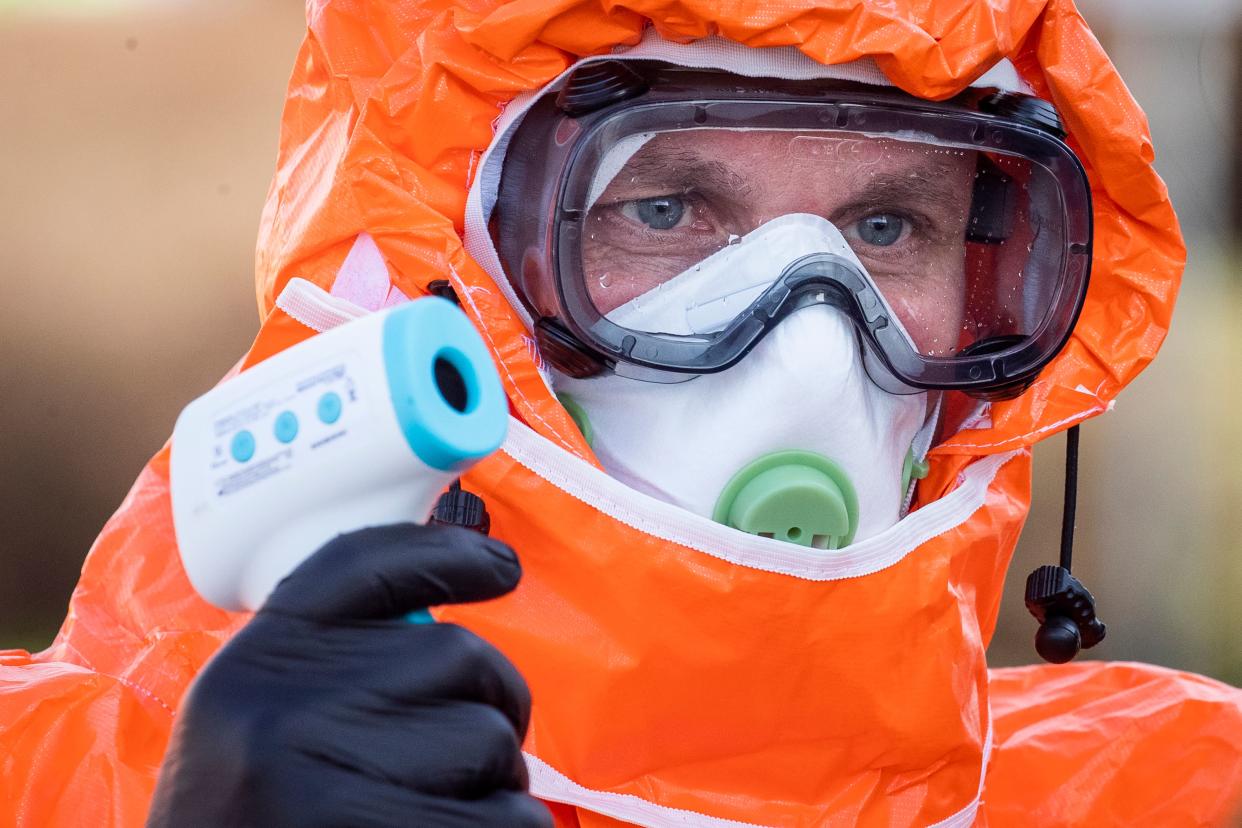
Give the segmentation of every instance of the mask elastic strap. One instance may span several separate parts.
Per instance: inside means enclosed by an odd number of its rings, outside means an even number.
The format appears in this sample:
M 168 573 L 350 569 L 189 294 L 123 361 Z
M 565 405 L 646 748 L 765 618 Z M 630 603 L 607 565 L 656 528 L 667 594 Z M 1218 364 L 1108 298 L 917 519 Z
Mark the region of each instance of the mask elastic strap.
M 1079 434 L 1079 426 L 1075 425 L 1067 430 L 1063 516 L 1059 566 L 1047 565 L 1038 568 L 1027 578 L 1025 600 L 1027 608 L 1040 624 L 1035 639 L 1035 647 L 1041 657 L 1052 663 L 1064 663 L 1073 659 L 1081 649 L 1095 646 L 1105 637 L 1106 626 L 1096 618 L 1094 597 L 1071 573 L 1073 542 L 1076 513 Z
M 934 403 L 923 425 L 915 434 L 909 449 L 911 465 L 916 467 L 922 472 L 914 474 L 906 483 L 900 513 L 903 518 L 907 515 L 914 498 L 918 480 L 926 475 L 926 459 L 939 424 L 944 392 L 934 391 L 929 393 L 929 399 L 934 397 Z

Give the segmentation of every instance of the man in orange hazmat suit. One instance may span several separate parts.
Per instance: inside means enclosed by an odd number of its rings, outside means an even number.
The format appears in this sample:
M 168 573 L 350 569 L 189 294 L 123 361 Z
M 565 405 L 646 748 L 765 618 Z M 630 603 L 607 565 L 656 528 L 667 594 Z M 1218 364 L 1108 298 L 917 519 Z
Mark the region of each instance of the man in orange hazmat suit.
M 152 824 L 946 825 L 1228 825 L 1242 800 L 1242 692 L 1200 677 L 1141 665 L 1092 662 L 988 671 L 985 659 L 1008 562 L 1029 505 L 1030 445 L 1099 413 L 1154 355 L 1168 324 L 1185 253 L 1139 110 L 1071 2 L 932 0 L 921 3 L 447 3 L 316 0 L 289 88 L 276 174 L 264 213 L 256 266 L 263 325 L 241 369 L 364 312 L 435 292 L 452 293 L 486 340 L 509 398 L 512 420 L 505 446 L 462 478 L 490 511 L 493 541 L 464 531 L 385 526 L 339 537 L 282 584 L 255 618 L 215 610 L 192 591 L 177 556 L 170 516 L 167 448 L 154 457 L 89 554 L 64 627 L 48 651 L 0 654 L 1 801 L 12 825 L 121 825 Z M 1060 631 L 1088 646 L 1099 636 L 1080 604 L 1062 609 Z M 407 625 L 401 615 L 431 604 L 439 624 Z M 189 683 L 226 642 L 188 698 Z

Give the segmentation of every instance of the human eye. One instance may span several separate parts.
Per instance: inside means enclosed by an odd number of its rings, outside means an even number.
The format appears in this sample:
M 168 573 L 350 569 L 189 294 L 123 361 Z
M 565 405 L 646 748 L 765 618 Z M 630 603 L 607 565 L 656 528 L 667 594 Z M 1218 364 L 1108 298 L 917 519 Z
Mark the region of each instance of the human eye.
M 896 207 L 877 205 L 854 212 L 852 216 L 842 216 L 842 221 L 838 224 L 847 243 L 872 277 L 890 279 L 895 278 L 912 279 L 925 270 L 927 262 L 945 247 L 943 235 L 924 213 Z
M 628 220 L 642 225 L 649 230 L 658 231 L 666 231 L 680 228 L 691 223 L 693 210 L 687 198 L 677 195 L 661 195 L 624 201 L 616 205 L 621 215 Z
M 882 248 L 892 247 L 910 236 L 911 222 L 900 215 L 890 212 L 876 212 L 859 219 L 852 229 L 857 239 L 867 245 Z

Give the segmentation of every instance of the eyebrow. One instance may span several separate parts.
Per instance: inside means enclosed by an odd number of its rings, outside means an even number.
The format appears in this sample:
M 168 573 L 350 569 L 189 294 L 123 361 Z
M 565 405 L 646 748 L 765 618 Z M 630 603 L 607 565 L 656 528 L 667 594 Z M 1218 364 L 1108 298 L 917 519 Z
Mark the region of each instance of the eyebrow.
M 877 201 L 885 200 L 899 204 L 908 202 L 952 204 L 960 200 L 958 189 L 945 180 L 944 176 L 935 175 L 935 168 L 914 168 L 902 174 L 885 173 L 876 175 L 860 190 L 851 196 L 848 201 L 836 207 L 836 212 L 848 212 L 854 210 L 872 208 Z
M 624 186 L 630 182 L 622 181 L 622 172 L 635 177 L 644 176 L 663 186 L 685 190 L 691 185 L 728 192 L 744 199 L 753 193 L 753 187 L 748 178 L 731 165 L 693 149 L 675 149 L 647 147 L 629 160 L 613 181 Z M 900 171 L 875 174 L 845 202 L 834 207 L 833 213 L 842 213 L 873 208 L 878 201 L 887 201 L 896 205 L 908 203 L 925 204 L 929 203 L 952 204 L 960 201 L 958 189 L 943 174 L 941 164 L 916 161 Z
M 717 159 L 712 159 L 692 150 L 667 150 L 656 148 L 638 154 L 625 165 L 614 180 L 619 180 L 622 173 L 628 173 L 635 177 L 647 175 L 660 183 L 684 188 L 689 184 L 737 193 L 743 196 L 748 195 L 752 188 L 746 177 L 727 164 Z

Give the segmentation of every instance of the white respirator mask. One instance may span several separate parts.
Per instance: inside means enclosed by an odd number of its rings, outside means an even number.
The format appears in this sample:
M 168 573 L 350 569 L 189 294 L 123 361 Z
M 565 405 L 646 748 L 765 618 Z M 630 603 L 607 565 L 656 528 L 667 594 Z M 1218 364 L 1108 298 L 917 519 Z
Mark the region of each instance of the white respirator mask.
M 860 342 L 848 317 L 832 306 L 817 304 L 792 312 L 733 368 L 675 383 L 654 382 L 613 374 L 579 380 L 553 370 L 553 387 L 584 430 L 605 471 L 634 489 L 744 531 L 819 549 L 837 549 L 872 536 L 897 523 L 908 506 L 912 479 L 926 473 L 923 460 L 933 435 L 938 408 L 926 393 L 892 394 L 877 388 L 865 370 Z M 670 280 L 611 311 L 608 318 L 626 326 L 686 335 L 716 330 L 759 295 L 791 263 L 809 254 L 833 253 L 863 268 L 835 225 L 811 214 L 791 214 L 772 220 Z

